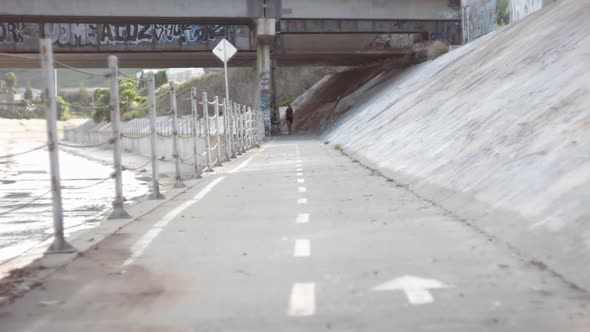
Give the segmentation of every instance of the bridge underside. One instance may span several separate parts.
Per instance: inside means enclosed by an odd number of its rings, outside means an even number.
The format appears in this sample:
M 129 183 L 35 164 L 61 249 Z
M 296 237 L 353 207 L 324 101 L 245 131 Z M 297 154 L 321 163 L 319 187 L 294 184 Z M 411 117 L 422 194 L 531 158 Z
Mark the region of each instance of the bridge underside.
M 254 21 L 244 25 L 226 25 L 197 23 L 76 23 L 0 22 L 0 68 L 30 68 L 39 67 L 38 59 L 16 58 L 10 54 L 39 54 L 39 38 L 52 38 L 56 60 L 69 66 L 89 68 L 106 67 L 107 55 L 117 55 L 120 60 L 120 66 L 129 68 L 192 67 L 219 67 L 222 63 L 210 52 L 224 37 L 239 49 L 228 65 L 236 67 L 255 66 L 257 46 L 260 42 Z M 461 41 L 459 21 L 450 20 L 412 20 L 282 19 L 273 24 L 276 31 L 264 43 L 272 46 L 270 55 L 278 66 L 325 65 L 353 66 L 387 58 L 396 58 L 403 66 L 418 43 L 434 39 L 441 39 L 453 45 Z
M 103 68 L 107 66 L 107 57 L 112 54 L 118 56 L 120 68 L 172 68 L 201 67 L 221 67 L 220 61 L 209 52 L 169 52 L 115 53 L 90 53 L 56 54 L 55 59 L 58 69 L 62 64 L 78 68 Z M 413 51 L 404 49 L 391 51 L 367 52 L 354 54 L 347 50 L 300 51 L 278 50 L 273 51 L 273 56 L 278 66 L 322 65 L 327 66 L 351 66 L 360 65 L 379 60 L 391 59 L 401 67 L 406 66 L 413 57 Z M 0 54 L 0 68 L 40 68 L 40 63 L 35 54 L 29 54 L 36 57 L 26 58 L 16 57 Z M 256 51 L 241 51 L 234 56 L 229 63 L 230 67 L 254 67 L 256 63 Z

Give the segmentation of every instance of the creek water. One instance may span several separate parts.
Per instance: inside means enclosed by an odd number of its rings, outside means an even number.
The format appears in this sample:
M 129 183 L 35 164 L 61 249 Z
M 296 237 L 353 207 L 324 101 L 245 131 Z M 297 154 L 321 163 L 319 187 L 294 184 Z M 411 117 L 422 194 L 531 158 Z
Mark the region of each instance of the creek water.
M 49 156 L 46 149 L 7 158 L 1 157 L 31 149 L 46 143 L 42 140 L 22 139 L 10 139 L 0 141 L 0 264 L 17 256 L 38 245 L 53 234 L 53 223 L 52 200 L 50 185 Z M 61 150 L 59 154 L 60 165 L 65 235 L 84 228 L 96 227 L 104 215 L 110 208 L 115 193 L 114 180 L 109 178 L 113 170 L 112 165 L 105 165 Z M 148 193 L 149 188 L 148 184 L 132 172 L 123 171 L 124 194 L 127 204 Z

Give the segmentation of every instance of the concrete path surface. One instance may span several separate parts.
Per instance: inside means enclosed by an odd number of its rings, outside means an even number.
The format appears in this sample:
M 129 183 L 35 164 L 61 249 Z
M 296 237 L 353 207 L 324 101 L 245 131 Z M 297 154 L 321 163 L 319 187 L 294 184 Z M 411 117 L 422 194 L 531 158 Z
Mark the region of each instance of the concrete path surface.
M 445 211 L 313 138 L 296 137 L 273 140 L 223 168 L 229 170 L 210 177 L 142 219 L 129 225 L 55 273 L 42 285 L 11 304 L 0 307 L 0 331 L 86 332 L 107 331 L 463 331 L 590 331 L 590 299 L 587 293 L 573 288 L 537 264 L 516 256 L 499 241 L 488 237 Z

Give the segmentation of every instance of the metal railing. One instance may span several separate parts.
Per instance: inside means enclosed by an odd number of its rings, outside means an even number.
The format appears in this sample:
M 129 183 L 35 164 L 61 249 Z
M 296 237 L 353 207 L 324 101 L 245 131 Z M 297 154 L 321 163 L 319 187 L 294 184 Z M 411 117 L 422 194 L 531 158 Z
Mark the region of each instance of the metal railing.
M 175 164 L 175 178 L 174 187 L 184 187 L 181 171 L 181 163 L 192 164 L 194 178 L 201 178 L 203 172 L 213 172 L 215 168 L 256 146 L 262 141 L 260 111 L 225 99 L 220 102 L 219 97 L 209 98 L 205 91 L 199 101 L 196 88 L 190 89 L 191 115 L 178 115 L 176 88 L 174 82 L 170 82 L 170 111 L 159 110 L 168 116 L 157 117 L 154 74 L 150 73 L 147 78 L 148 96 L 148 106 L 143 108 L 136 107 L 131 109 L 146 109 L 148 113 L 147 117 L 121 122 L 118 58 L 114 56 L 108 57 L 108 71 L 103 73 L 93 72 L 67 66 L 54 61 L 51 39 L 42 39 L 40 43 L 41 53 L 40 57 L 45 81 L 44 98 L 47 108 L 48 143 L 23 151 L 1 156 L 0 160 L 22 155 L 46 148 L 49 152 L 51 179 L 51 189 L 44 194 L 22 205 L 10 209 L 2 214 L 7 214 L 27 206 L 51 193 L 54 231 L 54 240 L 49 250 L 55 254 L 76 251 L 65 239 L 64 234 L 62 200 L 61 191 L 85 189 L 96 186 L 111 180 L 115 182 L 113 206 L 109 219 L 130 218 L 124 207 L 122 171 L 143 169 L 151 163 L 152 185 L 151 199 L 161 199 L 165 197 L 159 192 L 161 184 L 159 174 L 159 162 L 165 160 L 173 160 Z M 58 63 L 63 67 L 84 74 L 103 77 L 109 80 L 111 85 L 110 102 L 109 106 L 85 107 L 92 109 L 111 109 L 111 123 L 103 123 L 99 129 L 82 126 L 77 129 L 66 129 L 66 132 L 74 135 L 73 142 L 59 142 L 57 136 L 57 121 L 56 88 L 54 63 Z M 59 170 L 59 146 L 71 148 L 86 148 L 107 147 L 113 149 L 113 173 L 108 177 L 82 187 L 61 186 Z M 124 166 L 122 154 L 123 142 L 144 140 L 149 142 L 151 159 L 146 163 L 138 166 Z M 183 155 L 180 148 L 180 139 L 189 139 L 192 144 L 192 155 Z M 163 145 L 172 143 L 172 158 L 158 157 L 158 151 Z M 205 148 L 200 151 L 199 146 L 200 139 L 204 141 Z M 127 79 L 138 80 L 122 74 Z

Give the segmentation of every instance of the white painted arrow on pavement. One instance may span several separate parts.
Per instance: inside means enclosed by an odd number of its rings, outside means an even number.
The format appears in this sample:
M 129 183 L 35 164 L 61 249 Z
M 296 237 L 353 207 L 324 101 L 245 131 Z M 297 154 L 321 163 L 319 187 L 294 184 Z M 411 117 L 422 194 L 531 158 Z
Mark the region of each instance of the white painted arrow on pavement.
M 434 298 L 428 289 L 442 289 L 452 287 L 437 280 L 406 275 L 376 286 L 371 290 L 376 291 L 383 291 L 404 290 L 409 302 L 414 305 L 420 305 L 434 302 Z

